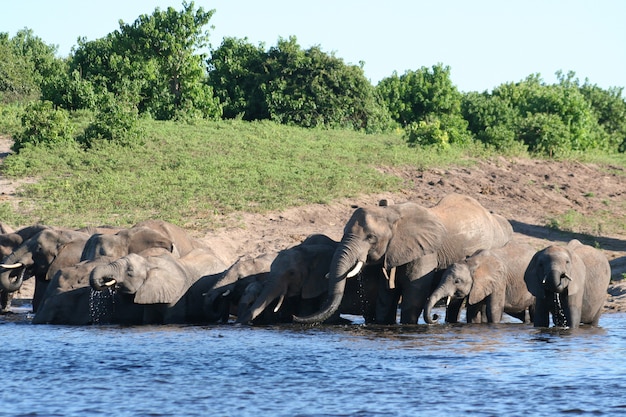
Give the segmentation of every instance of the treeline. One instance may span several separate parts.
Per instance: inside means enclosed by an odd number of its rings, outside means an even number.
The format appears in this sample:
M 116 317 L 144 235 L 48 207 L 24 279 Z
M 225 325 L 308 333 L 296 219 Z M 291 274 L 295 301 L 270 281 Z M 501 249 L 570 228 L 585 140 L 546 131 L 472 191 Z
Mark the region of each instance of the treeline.
M 362 66 L 346 64 L 342 59 L 315 46 L 304 50 L 294 37 L 278 40 L 276 46 L 253 45 L 247 39 L 225 38 L 216 48 L 210 47 L 207 26 L 214 12 L 195 7 L 192 3 L 184 3 L 181 11 L 170 8 L 141 16 L 130 25 L 120 21 L 119 29 L 102 38 L 91 41 L 80 39 L 68 58 L 57 58 L 55 47 L 47 44 L 30 30 L 24 29 L 11 38 L 7 33 L 0 33 L 0 101 L 5 109 L 19 102 L 21 126 L 16 132 L 14 150 L 33 144 L 74 140 L 89 146 L 102 139 L 134 144 L 141 136 L 138 121 L 141 117 L 163 120 L 223 119 L 268 120 L 296 126 L 350 129 L 371 133 L 399 130 L 413 146 L 462 146 L 476 141 L 499 150 L 518 149 L 549 156 L 594 150 L 610 153 L 626 151 L 626 102 L 622 96 L 623 88 L 603 89 L 586 81 L 581 84 L 574 73 L 558 73 L 558 83 L 548 85 L 535 73 L 522 81 L 503 84 L 490 91 L 462 93 L 452 83 L 449 67 L 441 64 L 391 75 L 374 86 L 365 76 Z M 70 122 L 71 114 L 87 110 L 92 116 L 86 127 L 78 133 Z

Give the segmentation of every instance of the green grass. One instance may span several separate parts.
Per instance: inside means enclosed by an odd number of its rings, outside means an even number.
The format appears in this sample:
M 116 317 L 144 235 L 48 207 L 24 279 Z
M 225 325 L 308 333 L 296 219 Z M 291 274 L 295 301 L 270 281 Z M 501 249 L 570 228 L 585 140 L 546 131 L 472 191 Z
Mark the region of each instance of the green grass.
M 476 159 L 493 156 L 479 147 L 441 150 L 410 147 L 400 134 L 366 135 L 350 131 L 295 128 L 267 122 L 221 121 L 189 123 L 142 121 L 143 145 L 130 148 L 108 143 L 87 151 L 77 146 L 65 144 L 52 147 L 28 147 L 6 158 L 1 168 L 4 175 L 15 178 L 36 177 L 37 183 L 23 185 L 17 194 L 24 202 L 17 208 L 0 201 L 0 220 L 13 225 L 40 223 L 71 227 L 105 224 L 127 226 L 149 218 L 159 218 L 191 229 L 202 230 L 222 226 L 223 216 L 245 212 L 264 212 L 313 203 L 327 203 L 339 198 L 368 193 L 394 192 L 402 186 L 400 178 L 383 174 L 380 168 L 408 166 L 422 168 L 472 164 Z M 567 216 L 551 221 L 560 228 L 579 230 L 573 223 L 587 221 Z M 87 116 L 83 114 L 75 123 L 84 127 Z M 620 164 L 608 157 L 607 166 Z
M 203 228 L 219 226 L 221 215 L 239 212 L 261 212 L 312 203 L 327 203 L 337 198 L 399 189 L 399 178 L 382 174 L 376 167 L 409 165 L 418 167 L 441 166 L 459 163 L 463 151 L 427 151 L 408 147 L 400 135 L 367 135 L 349 131 L 305 129 L 283 126 L 268 122 L 223 121 L 188 124 L 169 122 L 143 121 L 144 145 L 128 148 L 108 143 L 88 151 L 66 144 L 54 147 L 25 148 L 17 155 L 8 156 L 2 168 L 5 175 L 14 177 L 35 176 L 39 181 L 21 187 L 19 195 L 25 202 L 14 215 L 7 213 L 8 207 L 0 207 L 6 218 L 20 218 L 23 224 L 42 223 L 75 227 L 98 224 L 129 225 L 148 218 L 160 218 L 186 227 Z

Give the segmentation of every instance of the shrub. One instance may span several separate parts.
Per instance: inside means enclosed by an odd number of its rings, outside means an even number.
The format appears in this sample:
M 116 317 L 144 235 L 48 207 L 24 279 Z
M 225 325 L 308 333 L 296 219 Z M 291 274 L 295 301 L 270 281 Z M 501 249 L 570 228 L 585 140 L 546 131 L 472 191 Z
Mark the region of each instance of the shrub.
M 22 116 L 22 122 L 23 130 L 19 132 L 15 135 L 15 141 L 12 147 L 13 151 L 17 152 L 28 144 L 36 146 L 40 144 L 50 144 L 73 140 L 73 127 L 69 119 L 69 115 L 67 111 L 63 109 L 55 109 L 50 101 L 39 101 L 27 106 Z

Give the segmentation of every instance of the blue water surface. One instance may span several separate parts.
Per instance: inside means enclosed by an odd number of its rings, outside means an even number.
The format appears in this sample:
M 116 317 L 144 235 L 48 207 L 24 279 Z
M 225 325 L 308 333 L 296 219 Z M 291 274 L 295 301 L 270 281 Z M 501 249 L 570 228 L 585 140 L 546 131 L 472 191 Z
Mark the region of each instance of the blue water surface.
M 4 376 L 0 393 L 0 416 L 410 416 L 615 415 L 626 414 L 626 398 L 623 394 L 626 381 L 626 313 L 613 313 L 602 316 L 599 328 L 583 328 L 576 330 L 541 330 L 516 322 L 495 325 L 367 326 L 362 324 L 312 327 L 294 325 L 259 327 L 231 325 L 209 326 L 82 326 L 32 325 L 28 321 L 0 317 L 3 359 L 0 363 L 0 373 Z

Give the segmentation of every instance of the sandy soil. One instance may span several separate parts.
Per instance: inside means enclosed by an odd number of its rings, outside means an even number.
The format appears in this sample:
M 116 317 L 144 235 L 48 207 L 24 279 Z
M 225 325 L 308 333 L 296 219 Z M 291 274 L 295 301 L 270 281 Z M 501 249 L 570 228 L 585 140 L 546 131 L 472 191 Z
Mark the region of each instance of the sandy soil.
M 403 186 L 400 192 L 389 194 L 371 194 L 324 204 L 311 205 L 263 214 L 242 213 L 224 218 L 225 227 L 212 231 L 192 230 L 193 234 L 210 242 L 219 243 L 234 261 L 238 256 L 249 255 L 253 256 L 269 251 L 275 251 L 297 244 L 311 233 L 323 233 L 337 240 L 341 238 L 343 226 L 357 206 L 377 205 L 380 199 L 389 199 L 395 202 L 413 201 L 426 206 L 434 206 L 441 197 L 452 192 L 465 193 L 475 198 L 487 208 L 509 219 L 518 238 L 529 242 L 538 249 L 553 243 L 562 243 L 574 238 L 601 248 L 611 263 L 612 279 L 606 305 L 607 311 L 626 311 L 626 283 L 618 282 L 626 275 L 626 234 L 617 230 L 608 230 L 608 226 L 594 226 L 594 230 L 580 230 L 581 234 L 565 233 L 545 227 L 549 219 L 572 210 L 583 215 L 607 211 L 620 222 L 626 222 L 626 170 L 618 167 L 602 169 L 595 165 L 572 162 L 542 161 L 516 158 L 499 158 L 489 161 L 481 161 L 470 167 L 429 170 L 381 168 L 381 172 L 402 177 Z M 15 201 L 15 189 L 22 184 L 0 176 L 0 201 Z M 0 138 L 0 158 L 6 156 L 11 144 L 9 138 Z M 28 298 L 30 289 L 26 288 L 17 296 Z

